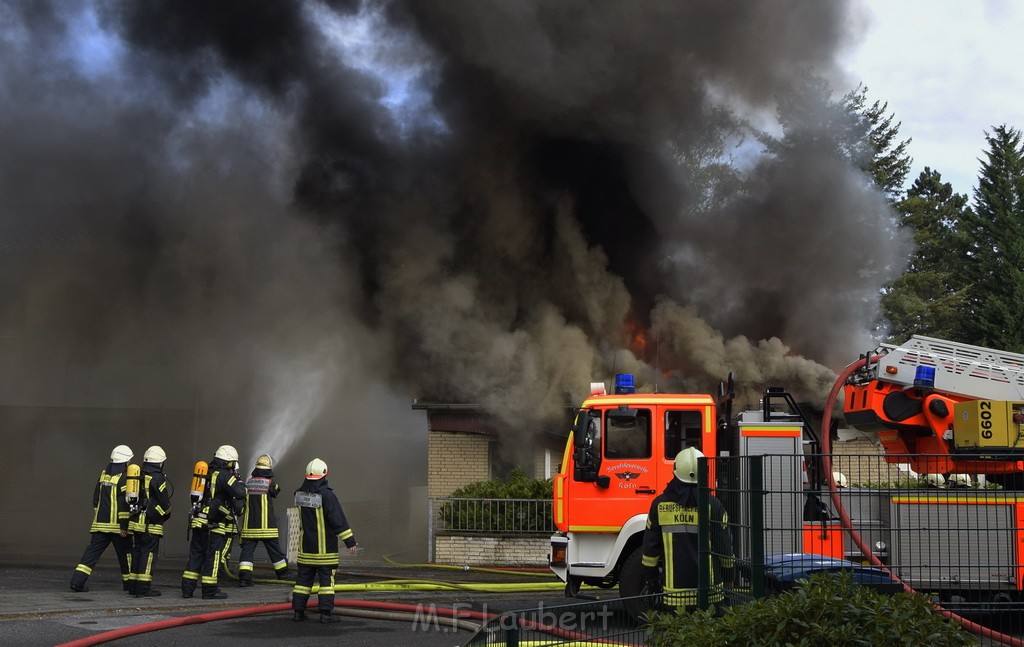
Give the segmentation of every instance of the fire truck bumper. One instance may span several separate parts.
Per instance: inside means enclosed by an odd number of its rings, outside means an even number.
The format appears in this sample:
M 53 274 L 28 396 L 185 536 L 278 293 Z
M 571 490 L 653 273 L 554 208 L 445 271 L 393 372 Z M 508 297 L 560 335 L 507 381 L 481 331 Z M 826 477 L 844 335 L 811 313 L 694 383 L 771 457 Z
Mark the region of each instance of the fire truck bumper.
M 562 581 L 566 581 L 568 576 L 568 548 L 569 540 L 567 536 L 559 534 L 551 537 L 549 557 L 549 567 Z

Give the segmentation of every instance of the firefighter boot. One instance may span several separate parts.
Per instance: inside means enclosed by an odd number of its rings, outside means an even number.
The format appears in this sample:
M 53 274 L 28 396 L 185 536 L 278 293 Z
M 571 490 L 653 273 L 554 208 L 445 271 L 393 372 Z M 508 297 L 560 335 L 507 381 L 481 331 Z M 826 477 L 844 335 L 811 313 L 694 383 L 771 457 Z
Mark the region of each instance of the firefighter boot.
M 245 571 L 241 573 L 240 572 L 239 576 L 238 587 L 251 587 L 254 585 L 253 580 L 252 571 Z
M 306 614 L 305 610 L 295 609 L 293 612 L 293 621 L 306 621 Z
M 320 616 L 319 622 L 322 624 L 332 623 L 336 623 L 341 622 L 341 619 L 330 612 L 322 612 Z
M 183 579 L 181 583 L 182 598 L 192 598 L 198 583 L 194 580 L 188 579 Z
M 202 588 L 202 599 L 225 599 L 228 597 L 226 593 L 222 591 L 216 586 L 209 587 L 204 585 Z
M 294 580 L 294 574 L 289 570 L 287 566 L 285 566 L 279 570 L 275 570 L 275 575 L 278 580 Z
M 138 581 L 133 579 L 128 579 L 124 584 L 124 590 L 127 591 L 129 596 L 134 596 L 137 594 L 138 586 Z

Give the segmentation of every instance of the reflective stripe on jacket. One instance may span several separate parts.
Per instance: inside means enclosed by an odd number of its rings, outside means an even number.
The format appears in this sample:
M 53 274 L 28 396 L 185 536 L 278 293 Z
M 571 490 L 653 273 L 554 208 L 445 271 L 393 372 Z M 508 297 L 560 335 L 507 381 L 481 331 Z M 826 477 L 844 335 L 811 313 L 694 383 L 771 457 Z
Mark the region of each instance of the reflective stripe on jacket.
M 128 530 L 129 516 L 126 494 L 125 478 L 127 467 L 127 463 L 111 463 L 101 472 L 93 494 L 93 505 L 94 513 L 92 522 L 90 526 L 90 532 L 119 533 L 123 530 Z
M 136 518 L 131 521 L 129 529 L 134 532 L 143 532 L 159 536 L 164 534 L 163 524 L 170 516 L 170 486 L 159 465 L 145 463 L 142 469 L 144 476 L 142 492 L 143 501 L 143 509 Z
M 306 479 L 296 494 L 296 504 L 299 508 L 300 534 L 297 561 L 300 564 L 337 566 L 339 559 L 339 539 L 349 548 L 356 545 L 356 540 L 344 514 L 340 501 L 329 486 L 326 478 L 316 480 Z
M 273 479 L 273 472 L 269 469 L 258 468 L 253 470 L 250 478 L 245 483 L 247 494 L 245 512 L 240 532 L 242 539 L 255 539 L 278 538 L 279 534 L 277 520 L 272 500 L 280 493 L 280 487 Z

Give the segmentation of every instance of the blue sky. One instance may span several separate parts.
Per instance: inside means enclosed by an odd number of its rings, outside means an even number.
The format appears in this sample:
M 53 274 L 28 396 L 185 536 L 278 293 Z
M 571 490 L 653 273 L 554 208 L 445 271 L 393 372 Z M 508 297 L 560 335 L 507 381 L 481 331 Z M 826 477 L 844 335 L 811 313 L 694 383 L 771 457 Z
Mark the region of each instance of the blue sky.
M 915 162 L 908 180 L 912 182 L 926 165 L 938 170 L 955 191 L 972 196 L 986 144 L 983 134 L 994 126 L 1003 124 L 1024 130 L 1024 3 L 1012 0 L 861 0 L 871 15 L 862 44 L 852 49 L 848 62 L 849 73 L 868 87 L 868 99 L 888 102 L 889 110 L 901 123 L 901 136 L 913 139 L 908 150 Z

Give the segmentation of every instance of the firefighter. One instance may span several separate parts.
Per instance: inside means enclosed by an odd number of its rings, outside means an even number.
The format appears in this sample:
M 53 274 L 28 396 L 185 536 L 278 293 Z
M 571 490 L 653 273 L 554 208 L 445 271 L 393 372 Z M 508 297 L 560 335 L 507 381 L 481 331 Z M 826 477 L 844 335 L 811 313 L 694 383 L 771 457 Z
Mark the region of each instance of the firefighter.
M 298 572 L 292 594 L 293 621 L 302 621 L 306 619 L 306 607 L 315 578 L 319 580 L 318 604 L 321 623 L 334 623 L 340 620 L 332 614 L 334 603 L 334 575 L 339 559 L 339 539 L 344 543 L 349 553 L 355 555 L 358 551 L 356 541 L 337 497 L 329 486 L 326 478 L 328 471 L 326 463 L 318 457 L 307 463 L 305 481 L 295 493 L 295 502 L 299 510 L 300 530 L 297 563 Z
M 160 591 L 152 588 L 152 576 L 160 541 L 164 533 L 163 524 L 170 518 L 170 507 L 173 488 L 163 472 L 163 465 L 166 460 L 166 454 L 160 446 L 153 445 L 147 449 L 143 458 L 140 511 L 136 517 L 128 524 L 133 536 L 132 571 L 129 592 L 138 597 L 150 597 L 162 595 Z
M 93 494 L 93 518 L 90 528 L 91 540 L 73 574 L 70 583 L 70 590 L 77 592 L 89 591 L 85 585 L 95 565 L 109 545 L 113 544 L 121 570 L 123 590 L 128 591 L 131 569 L 131 540 L 129 536 L 129 513 L 126 498 L 126 478 L 128 463 L 135 455 L 127 445 L 118 445 L 112 450 L 108 466 L 101 472 Z
M 188 560 L 181 584 L 183 598 L 193 597 L 197 582 L 202 581 L 202 599 L 223 599 L 228 596 L 218 586 L 220 564 L 230 551 L 230 536 L 236 533 L 235 517 L 243 507 L 246 495 L 244 484 L 234 475 L 238 457 L 237 449 L 230 445 L 222 445 L 217 450 L 213 459 L 209 464 L 209 472 L 202 505 L 191 522 L 192 538 Z
M 679 610 L 691 609 L 697 606 L 699 544 L 698 539 L 698 519 L 702 512 L 698 507 L 697 469 L 702 453 L 694 447 L 688 447 L 679 452 L 675 458 L 674 477 L 659 496 L 652 503 L 643 540 L 642 564 L 645 568 L 645 579 L 649 587 L 661 586 L 664 592 L 663 602 Z M 724 600 L 723 571 L 732 568 L 732 542 L 728 527 L 728 517 L 724 507 L 716 497 L 710 495 L 709 508 L 702 513 L 710 515 L 711 531 L 711 581 L 708 601 L 719 604 Z M 657 568 L 663 560 L 664 582 Z
M 291 578 L 285 554 L 280 546 L 278 525 L 273 503 L 280 491 L 280 487 L 274 479 L 272 456 L 264 454 L 257 459 L 255 467 L 245 485 L 247 493 L 245 512 L 240 532 L 241 542 L 241 552 L 239 566 L 239 587 L 253 586 L 253 560 L 258 543 L 263 542 L 269 558 L 273 565 L 278 580 Z

